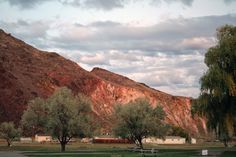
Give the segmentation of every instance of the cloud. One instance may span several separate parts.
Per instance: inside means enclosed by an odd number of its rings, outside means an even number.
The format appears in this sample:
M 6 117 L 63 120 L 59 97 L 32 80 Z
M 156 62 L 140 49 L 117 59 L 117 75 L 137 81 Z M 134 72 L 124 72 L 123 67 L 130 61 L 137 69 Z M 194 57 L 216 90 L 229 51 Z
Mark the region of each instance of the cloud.
M 7 32 L 9 32 L 18 38 L 19 38 L 25 41 L 38 47 L 39 48 L 44 48 L 48 47 L 46 40 L 48 36 L 48 35 L 47 31 L 50 29 L 50 25 L 45 21 L 33 21 L 33 22 L 22 20 L 18 20 L 15 22 L 5 22 L 0 20 L 0 27 L 6 31 Z
M 129 2 L 138 3 L 141 1 L 123 0 L 3 0 L 6 1 L 12 6 L 16 6 L 20 8 L 21 9 L 31 9 L 36 7 L 44 3 L 46 3 L 52 1 L 60 3 L 63 5 L 68 5 L 73 7 L 77 7 L 89 9 L 93 9 L 106 11 L 110 11 L 114 9 L 120 8 L 124 8 L 126 4 L 131 3 Z M 165 3 L 167 4 L 180 3 L 186 6 L 191 6 L 194 0 L 150 0 L 151 4 L 158 4 Z M 231 0 L 225 0 L 226 3 L 231 2 Z
M 55 51 L 72 60 L 77 62 L 88 70 L 91 70 L 93 67 L 98 66 L 126 76 L 137 81 L 175 95 L 180 95 L 196 97 L 199 92 L 199 79 L 206 69 L 204 63 L 204 54 L 208 48 L 215 44 L 216 28 L 226 24 L 236 24 L 236 17 L 233 15 L 224 15 L 222 16 L 212 16 L 184 19 L 185 18 L 170 19 L 151 26 L 144 26 L 140 27 L 119 23 L 112 21 L 99 21 L 87 24 L 82 24 L 73 22 L 68 23 L 57 21 L 45 22 L 47 21 L 31 21 L 19 20 L 15 22 L 5 22 L 0 20 L 0 26 L 4 29 L 27 42 L 45 50 Z
M 117 8 L 123 8 L 127 0 L 4 0 L 7 1 L 10 5 L 19 7 L 21 9 L 31 9 L 37 6 L 50 1 L 58 2 L 64 5 L 69 5 L 75 7 L 83 7 L 89 9 L 95 9 L 107 11 Z
M 5 29 L 19 37 L 24 38 L 28 38 L 32 39 L 37 38 L 45 38 L 47 35 L 47 30 L 51 27 L 46 23 L 48 22 L 42 21 L 36 21 L 30 22 L 23 20 L 18 20 L 15 22 L 8 22 L 0 21 L 0 25 Z
M 236 1 L 234 0 L 225 0 L 223 1 L 227 4 L 230 4 Z
M 97 53 L 94 55 L 95 54 L 85 55 L 81 55 L 79 59 L 79 62 L 86 64 L 93 65 L 91 66 L 98 65 L 109 65 L 110 63 L 109 64 L 109 59 L 103 54 L 105 53 L 100 54 L 102 53 Z
M 10 5 L 19 7 L 21 9 L 30 9 L 35 7 L 40 4 L 50 1 L 52 0 L 6 0 L 4 1 L 8 1 Z
M 152 0 L 151 3 L 152 4 L 158 4 L 158 5 L 162 3 L 172 4 L 173 3 L 181 3 L 185 5 L 186 6 L 192 6 L 192 3 L 195 1 L 193 0 Z
M 214 45 L 215 41 L 214 37 L 216 28 L 217 28 L 225 24 L 236 24 L 236 17 L 232 15 L 225 15 L 223 16 L 211 16 L 194 18 L 186 19 L 181 18 L 168 20 L 158 24 L 151 26 L 141 27 L 137 27 L 114 22 L 110 21 L 100 21 L 92 23 L 87 25 L 71 24 L 66 24 L 57 25 L 59 35 L 53 38 L 54 46 L 66 49 L 74 50 L 91 51 L 100 51 L 117 50 L 121 50 L 125 52 L 133 50 L 134 51 L 138 50 L 148 52 L 151 54 L 157 52 L 163 52 L 171 54 L 187 54 L 193 50 L 198 50 L 200 51 L 210 47 L 210 46 Z
M 181 41 L 178 46 L 180 47 L 178 48 L 187 49 L 195 50 L 200 49 L 206 49 L 216 44 L 216 39 L 213 37 L 194 37 L 192 38 L 186 38 Z
M 77 54 L 77 62 L 81 65 L 85 66 L 90 71 L 93 67 L 98 66 L 126 76 L 138 82 L 142 82 L 148 85 L 157 89 L 162 90 L 168 93 L 175 95 L 182 95 L 186 96 L 197 97 L 199 90 L 199 78 L 207 67 L 203 64 L 204 56 L 198 54 L 178 55 L 167 55 L 163 53 L 158 53 L 152 56 L 148 56 L 145 52 L 138 51 L 128 52 L 124 52 L 115 50 L 111 50 L 106 52 L 97 52 L 94 54 Z M 192 90 L 187 93 L 187 89 Z
M 104 10 L 111 10 L 115 8 L 123 8 L 124 6 L 124 1 L 126 0 L 86 0 L 84 3 L 85 6 L 89 8 L 92 8 Z
M 127 3 L 127 0 L 59 0 L 59 2 L 63 4 L 68 5 L 75 7 L 82 7 L 88 9 L 95 9 L 100 10 L 109 11 L 113 9 L 119 8 L 123 8 L 125 4 L 126 1 Z

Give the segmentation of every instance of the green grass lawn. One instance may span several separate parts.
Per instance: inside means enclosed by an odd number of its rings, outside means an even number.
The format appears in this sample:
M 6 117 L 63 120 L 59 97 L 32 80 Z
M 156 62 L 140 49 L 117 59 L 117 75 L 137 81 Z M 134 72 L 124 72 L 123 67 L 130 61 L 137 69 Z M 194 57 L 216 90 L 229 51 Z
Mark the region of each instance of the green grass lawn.
M 33 157 L 91 157 L 143 157 L 143 153 L 137 152 L 127 151 L 127 148 L 135 146 L 132 144 L 89 144 L 75 143 L 67 145 L 65 153 L 60 153 L 60 144 L 37 144 L 39 143 L 26 144 L 14 143 L 13 147 L 7 148 L 5 143 L 0 143 L 0 151 L 22 151 L 26 156 Z M 145 157 L 155 157 L 153 156 L 160 157 L 196 157 L 200 155 L 201 149 L 208 149 L 210 153 L 216 154 L 220 154 L 220 157 L 236 157 L 236 147 L 224 148 L 222 144 L 204 144 L 191 145 L 187 144 L 185 145 L 144 145 L 145 148 L 154 148 L 159 151 L 157 154 L 145 153 Z

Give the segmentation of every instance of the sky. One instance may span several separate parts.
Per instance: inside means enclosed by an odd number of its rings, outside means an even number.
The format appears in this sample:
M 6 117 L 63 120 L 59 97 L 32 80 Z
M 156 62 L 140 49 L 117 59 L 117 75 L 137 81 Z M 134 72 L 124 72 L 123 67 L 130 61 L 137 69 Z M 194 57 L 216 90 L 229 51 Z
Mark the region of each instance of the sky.
M 0 28 L 18 38 L 39 49 L 52 52 L 56 52 L 65 57 L 75 62 L 88 71 L 95 67 L 99 67 L 128 77 L 136 81 L 144 83 L 151 87 L 173 95 L 186 96 L 195 98 L 199 96 L 200 90 L 199 78 L 208 70 L 204 63 L 204 55 L 210 47 L 214 46 L 217 42 L 216 35 L 216 29 L 227 24 L 236 25 L 236 0 L 0 0 Z

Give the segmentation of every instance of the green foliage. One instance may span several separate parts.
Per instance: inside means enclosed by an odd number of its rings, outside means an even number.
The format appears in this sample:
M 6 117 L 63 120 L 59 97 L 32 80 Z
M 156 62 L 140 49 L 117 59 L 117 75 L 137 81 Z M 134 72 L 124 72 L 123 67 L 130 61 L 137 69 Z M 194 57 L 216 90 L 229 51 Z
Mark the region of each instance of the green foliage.
M 45 100 L 41 98 L 34 98 L 36 99 L 32 100 L 29 102 L 27 110 L 25 110 L 22 116 L 21 122 L 21 126 L 23 131 L 25 135 L 28 135 L 35 136 L 35 134 L 46 133 L 47 129 L 48 116 L 49 110 L 49 106 L 47 105 Z
M 19 137 L 20 133 L 20 130 L 15 128 L 15 126 L 13 122 L 3 122 L 2 124 L 1 122 L 0 129 L 0 137 L 6 140 L 9 147 L 10 146 L 11 146 L 12 141 L 17 137 Z
M 188 134 L 185 130 L 181 128 L 176 126 L 172 126 L 171 129 L 170 133 L 168 134 L 174 136 L 179 136 L 183 137 L 188 138 Z
M 148 136 L 154 136 L 163 137 L 167 131 L 167 127 L 164 123 L 165 114 L 162 108 L 163 107 L 157 106 L 153 109 L 147 99 L 140 98 L 123 105 L 119 105 L 115 106 L 115 112 L 116 122 L 114 131 L 116 135 L 129 139 L 136 143 L 136 144 L 142 148 L 142 139 Z
M 203 75 L 200 81 L 201 85 L 201 93 L 198 99 L 194 101 L 192 109 L 193 113 L 198 113 L 198 114 L 206 117 L 208 121 L 208 127 L 214 130 L 220 139 L 224 141 L 225 145 L 227 145 L 227 141 L 232 137 L 235 131 L 234 129 L 236 110 L 236 27 L 227 25 L 217 30 L 217 37 L 218 41 L 216 46 L 210 48 L 205 55 L 205 62 L 208 67 L 208 71 Z
M 91 103 L 86 97 L 81 95 L 75 96 L 73 94 L 68 88 L 64 87 L 55 92 L 48 100 L 47 102 L 49 107 L 50 107 L 49 114 L 48 127 L 51 133 L 56 137 L 57 137 L 60 142 L 62 147 L 61 151 L 65 151 L 65 145 L 69 142 L 72 137 L 76 136 L 91 135 L 91 129 L 89 124 L 91 124 L 91 119 L 89 118 L 89 114 L 91 114 Z
M 80 94 L 75 97 L 72 91 L 65 87 L 62 87 L 56 91 L 53 95 L 46 100 L 39 98 L 37 98 L 29 102 L 29 105 L 27 109 L 24 113 L 22 117 L 21 124 L 25 131 L 27 127 L 30 132 L 31 129 L 32 135 L 39 133 L 49 133 L 53 136 L 57 138 L 61 144 L 61 150 L 65 152 L 65 145 L 69 142 L 72 137 L 91 136 L 92 133 L 96 126 L 97 125 L 92 125 L 92 119 L 90 118 L 92 114 L 90 109 L 91 104 L 90 100 L 83 95 Z

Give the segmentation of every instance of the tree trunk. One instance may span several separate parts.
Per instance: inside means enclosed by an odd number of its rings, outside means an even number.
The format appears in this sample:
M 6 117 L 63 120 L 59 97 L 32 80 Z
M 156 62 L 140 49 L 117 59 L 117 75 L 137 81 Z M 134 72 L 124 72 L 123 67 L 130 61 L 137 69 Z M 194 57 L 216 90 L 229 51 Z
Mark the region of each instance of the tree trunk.
M 143 149 L 142 139 L 138 139 L 138 142 L 141 149 Z
M 61 142 L 61 152 L 65 152 L 66 143 L 65 142 Z
M 228 147 L 228 141 L 229 140 L 225 139 L 223 141 L 225 147 Z
M 7 140 L 7 146 L 10 147 L 11 145 L 11 141 L 9 140 Z

